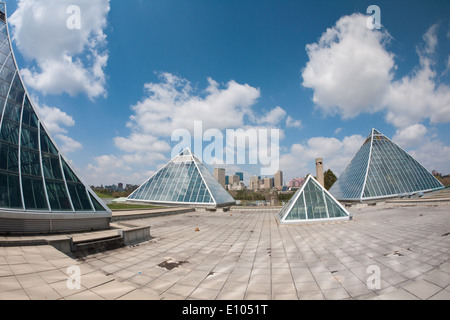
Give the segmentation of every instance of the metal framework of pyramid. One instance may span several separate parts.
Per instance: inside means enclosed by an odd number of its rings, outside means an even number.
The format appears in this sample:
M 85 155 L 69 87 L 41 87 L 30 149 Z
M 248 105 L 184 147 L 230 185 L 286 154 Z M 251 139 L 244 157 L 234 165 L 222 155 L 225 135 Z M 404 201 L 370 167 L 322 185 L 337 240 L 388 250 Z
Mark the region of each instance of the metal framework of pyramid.
M 2 2 L 0 6 L 0 232 L 37 232 L 70 231 L 100 229 L 108 227 L 111 212 L 87 185 L 79 177 L 53 141 L 43 123 L 32 104 L 19 72 L 12 48 L 6 17 L 6 5 Z
M 281 223 L 304 223 L 332 221 L 342 221 L 349 220 L 350 216 L 349 212 L 314 178 L 310 174 L 305 180 L 301 186 L 286 205 L 279 211 L 278 216 Z
M 193 155 L 189 148 L 186 148 L 146 181 L 127 198 L 127 202 L 142 202 L 165 205 L 219 207 L 234 205 L 235 201 L 213 176 L 200 160 Z
M 381 133 L 373 128 L 370 134 L 365 141 L 362 146 L 330 190 L 330 192 L 336 199 L 350 201 L 360 201 L 394 197 L 417 192 L 426 192 L 440 189 L 444 187 L 440 182 L 417 161 L 405 151 Z

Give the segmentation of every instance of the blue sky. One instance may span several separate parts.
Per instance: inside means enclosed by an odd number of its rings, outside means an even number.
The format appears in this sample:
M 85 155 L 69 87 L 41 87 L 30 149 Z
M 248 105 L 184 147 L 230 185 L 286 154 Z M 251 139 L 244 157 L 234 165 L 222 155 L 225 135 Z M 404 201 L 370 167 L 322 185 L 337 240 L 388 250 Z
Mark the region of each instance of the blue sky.
M 202 121 L 204 129 L 217 129 L 224 133 L 228 129 L 279 129 L 281 133 L 279 157 L 285 180 L 314 171 L 314 158 L 323 156 L 325 168 L 340 174 L 374 126 L 408 151 L 430 171 L 435 169 L 445 174 L 450 172 L 450 5 L 447 1 L 264 1 L 174 0 L 170 1 L 64 0 L 8 0 L 7 7 L 14 48 L 23 79 L 54 139 L 88 184 L 140 183 L 169 160 L 176 142 L 171 141 L 171 133 L 177 129 L 193 130 L 193 121 Z M 367 29 L 367 8 L 375 3 L 381 10 L 381 29 Z M 242 170 L 247 178 L 259 173 L 260 165 L 232 164 L 226 166 L 228 175 Z M 80 7 L 81 26 L 70 30 L 65 23 L 73 16 L 67 9 L 71 4 Z

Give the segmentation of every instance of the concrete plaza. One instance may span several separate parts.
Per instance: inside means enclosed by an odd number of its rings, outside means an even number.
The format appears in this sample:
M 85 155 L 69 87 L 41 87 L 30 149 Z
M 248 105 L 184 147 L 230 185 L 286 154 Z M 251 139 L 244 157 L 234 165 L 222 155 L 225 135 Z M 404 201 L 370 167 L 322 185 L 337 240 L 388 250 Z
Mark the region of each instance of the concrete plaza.
M 122 221 L 117 224 L 137 226 L 151 226 L 151 240 L 132 246 L 127 246 L 79 258 L 71 257 L 48 245 L 0 247 L 0 299 L 149 299 L 153 300 L 192 299 L 268 300 L 275 299 L 297 300 L 322 299 L 441 299 L 450 300 L 450 204 L 421 204 L 390 204 L 349 208 L 354 220 L 346 222 L 298 225 L 280 225 L 276 217 L 277 210 L 260 208 L 213 212 L 201 211 L 183 213 L 175 215 Z

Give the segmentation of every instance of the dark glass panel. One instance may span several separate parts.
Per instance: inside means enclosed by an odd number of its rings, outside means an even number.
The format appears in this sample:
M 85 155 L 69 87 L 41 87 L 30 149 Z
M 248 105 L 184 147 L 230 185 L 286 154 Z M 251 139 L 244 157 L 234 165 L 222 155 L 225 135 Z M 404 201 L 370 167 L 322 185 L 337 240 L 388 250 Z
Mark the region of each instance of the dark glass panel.
M 22 174 L 32 175 L 37 176 L 41 176 L 40 163 L 39 153 L 37 152 L 25 149 L 21 149 L 21 170 Z
M 0 94 L 2 97 L 6 97 L 8 93 L 10 85 L 10 82 L 1 81 L 0 79 Z
M 52 179 L 63 180 L 61 169 L 59 162 L 59 158 L 54 156 L 47 155 L 43 155 L 43 160 L 44 176 L 48 179 Z
M 8 208 L 19 209 L 23 208 L 20 190 L 19 176 L 17 175 L 2 173 L 0 173 L 0 206 Z
M 21 106 L 17 105 L 17 104 L 10 101 L 8 101 L 4 112 L 4 117 L 5 119 L 9 119 L 15 122 L 20 122 L 21 108 Z
M 47 192 L 52 210 L 57 211 L 68 211 L 72 210 L 65 186 L 63 182 L 53 181 L 46 180 Z
M 49 154 L 58 155 L 57 149 L 56 148 L 41 125 L 40 127 L 41 133 L 40 132 L 41 144 L 41 148 L 42 152 L 49 153 Z
M 9 207 L 9 196 L 8 179 L 8 175 L 4 173 L 0 172 L 0 207 L 7 208 Z
M 22 129 L 21 146 L 23 147 L 36 150 L 39 150 L 38 135 L 38 131 L 36 130 L 30 129 L 23 126 L 22 125 Z
M 14 71 L 7 68 L 4 68 L 0 70 L 0 79 L 3 79 L 5 82 L 2 81 L 2 86 L 4 86 L 0 91 L 1 92 L 5 92 L 4 96 L 6 97 L 7 92 L 9 89 L 10 84 L 13 78 L 15 73 Z
M 13 144 L 18 145 L 19 131 L 19 124 L 17 123 L 12 122 L 8 120 L 4 119 L 2 123 L 2 125 L 0 135 L 0 139 L 9 142 Z
M 72 200 L 73 205 L 75 210 L 84 211 L 92 211 L 92 208 L 90 204 L 86 189 L 83 184 L 79 183 L 68 183 L 69 192 Z
M 96 211 L 106 211 L 104 207 L 90 194 L 89 195 L 91 200 L 93 204 Z
M 21 105 L 22 105 L 24 97 L 25 92 L 22 84 L 20 80 L 19 76 L 16 76 L 12 85 L 10 93 L 9 98 L 10 99 Z
M 23 192 L 25 203 L 25 209 L 30 210 L 43 210 L 48 211 L 48 205 L 46 201 L 44 187 L 42 179 L 33 178 L 29 177 L 22 177 Z
M 323 197 L 323 192 L 320 188 L 316 186 L 311 179 L 304 189 L 305 200 L 307 208 L 308 219 L 316 219 L 327 218 L 327 214 L 325 204 Z
M 74 173 L 63 159 L 62 160 L 63 168 L 66 181 L 75 182 L 80 182 L 80 181 L 76 175 Z
M 6 144 L 4 143 L 0 143 L 0 169 L 1 169 L 13 172 L 18 172 L 18 148 L 12 145 Z
M 12 70 L 16 70 L 14 62 L 12 58 L 12 55 L 10 55 L 8 59 L 6 61 L 4 67 L 6 67 Z

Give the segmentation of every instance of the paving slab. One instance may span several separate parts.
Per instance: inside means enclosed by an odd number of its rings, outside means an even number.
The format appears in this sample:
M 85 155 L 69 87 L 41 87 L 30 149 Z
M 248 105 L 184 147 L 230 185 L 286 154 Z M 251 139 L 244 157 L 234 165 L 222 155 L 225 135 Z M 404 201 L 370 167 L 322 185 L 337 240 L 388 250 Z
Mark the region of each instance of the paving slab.
M 429 282 L 425 280 L 417 280 L 403 286 L 403 290 L 404 289 L 409 292 L 416 296 L 422 300 L 424 300 L 428 299 L 437 293 L 442 290 L 442 288 Z

